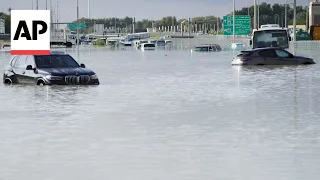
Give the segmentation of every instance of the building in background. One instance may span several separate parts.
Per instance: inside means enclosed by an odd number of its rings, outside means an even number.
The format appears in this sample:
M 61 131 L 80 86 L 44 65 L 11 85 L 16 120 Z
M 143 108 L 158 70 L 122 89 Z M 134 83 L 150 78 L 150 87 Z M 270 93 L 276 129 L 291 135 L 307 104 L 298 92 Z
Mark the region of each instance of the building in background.
M 105 27 L 104 29 L 104 24 L 94 24 L 94 34 L 101 35 L 105 34 L 104 33 Z
M 309 10 L 309 26 L 319 26 L 320 24 L 320 1 L 318 0 L 315 1 L 310 3 Z
M 4 34 L 5 32 L 5 20 L 4 19 L 0 19 L 0 34 Z

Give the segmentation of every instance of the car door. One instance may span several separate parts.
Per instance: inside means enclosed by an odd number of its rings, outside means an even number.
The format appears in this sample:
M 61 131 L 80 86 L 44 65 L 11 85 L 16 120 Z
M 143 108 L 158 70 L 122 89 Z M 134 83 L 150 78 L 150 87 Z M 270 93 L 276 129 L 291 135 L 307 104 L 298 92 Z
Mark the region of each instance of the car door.
M 209 52 L 209 47 L 203 47 L 202 46 L 201 51 L 208 52 Z
M 15 84 L 17 81 L 17 79 L 16 74 L 14 68 L 14 64 L 15 66 L 16 60 L 20 57 L 18 56 L 14 56 L 11 60 L 8 66 L 5 67 L 4 72 L 4 76 L 6 76 L 6 77 L 11 79 L 11 82 L 12 80 Z
M 37 75 L 34 70 L 27 70 L 25 69 L 24 79 L 25 83 L 31 84 L 35 83 Z M 26 66 L 31 65 L 33 69 L 34 67 L 35 69 L 35 65 L 34 56 L 33 56 L 29 55 L 31 56 L 26 56 L 25 67 L 28 67 Z
M 264 50 L 261 50 L 258 54 L 260 55 L 262 62 L 257 62 L 257 64 L 270 65 L 274 65 L 279 64 L 278 60 L 278 56 L 277 55 L 273 49 L 268 49 Z
M 284 65 L 295 65 L 300 64 L 300 62 L 297 58 L 296 60 L 293 55 L 288 52 L 284 50 L 275 50 L 276 54 L 277 54 L 279 63 L 283 64 Z
M 17 83 L 24 83 L 24 76 L 23 72 L 24 72 L 23 68 L 22 68 L 25 63 L 25 58 L 24 60 L 23 56 L 18 56 L 12 69 L 15 75 L 15 76 Z

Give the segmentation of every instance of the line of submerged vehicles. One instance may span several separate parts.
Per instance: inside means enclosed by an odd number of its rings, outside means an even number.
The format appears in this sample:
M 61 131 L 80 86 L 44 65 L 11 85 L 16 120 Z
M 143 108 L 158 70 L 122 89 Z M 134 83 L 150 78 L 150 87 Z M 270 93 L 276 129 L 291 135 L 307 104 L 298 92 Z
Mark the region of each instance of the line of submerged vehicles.
M 231 62 L 232 65 L 242 65 L 240 66 L 249 65 L 290 65 L 311 64 L 315 64 L 314 60 L 310 58 L 300 56 L 296 56 L 287 51 L 286 49 L 289 49 L 289 43 L 291 40 L 288 29 L 279 27 L 279 25 L 275 24 L 268 24 L 266 25 L 262 25 L 260 29 L 253 30 L 253 33 L 250 40 L 250 45 L 252 49 L 247 48 L 244 44 L 240 43 L 233 43 L 229 45 L 230 49 L 237 51 L 242 51 Z M 208 51 L 214 52 L 221 51 L 221 47 L 216 44 L 210 44 L 198 46 L 191 51 Z
M 95 72 L 86 68 L 85 64 L 80 64 L 72 57 L 68 54 L 60 52 L 51 52 L 51 55 L 23 55 L 13 56 L 4 70 L 3 75 L 3 83 L 8 84 L 16 84 L 20 83 L 42 85 L 99 85 L 100 83 L 98 77 Z M 234 58 L 231 63 L 233 65 L 288 65 L 311 64 L 315 64 L 314 59 L 299 56 L 295 56 L 286 50 L 289 48 L 289 42 L 292 39 L 288 35 L 288 30 L 277 26 L 267 25 L 258 30 L 254 30 L 250 43 L 253 49 L 241 50 L 241 53 Z M 154 42 L 145 41 L 137 39 L 130 42 L 134 46 L 143 50 L 154 50 L 156 46 L 164 46 L 172 43 L 171 41 L 157 40 Z M 196 47 L 191 51 L 202 52 L 218 52 L 223 50 L 218 44 L 205 44 Z M 242 43 L 234 43 L 229 46 L 234 50 L 246 48 Z M 122 40 L 123 46 L 129 46 L 128 39 L 126 40 Z

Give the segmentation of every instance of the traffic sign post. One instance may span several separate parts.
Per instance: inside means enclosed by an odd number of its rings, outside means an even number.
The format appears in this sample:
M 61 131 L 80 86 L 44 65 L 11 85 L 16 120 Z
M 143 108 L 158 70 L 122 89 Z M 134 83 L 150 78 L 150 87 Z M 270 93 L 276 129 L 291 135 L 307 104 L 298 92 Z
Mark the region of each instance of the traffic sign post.
M 239 16 L 235 16 L 235 35 L 249 35 L 251 32 L 251 17 L 247 15 L 242 16 L 238 15 Z M 224 16 L 223 19 L 224 35 L 233 35 L 233 16 Z

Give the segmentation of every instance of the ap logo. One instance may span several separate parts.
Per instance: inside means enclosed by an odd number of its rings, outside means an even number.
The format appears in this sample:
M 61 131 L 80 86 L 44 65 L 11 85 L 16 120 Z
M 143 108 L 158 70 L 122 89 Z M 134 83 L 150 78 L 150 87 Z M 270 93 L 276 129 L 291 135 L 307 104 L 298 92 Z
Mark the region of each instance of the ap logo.
M 50 54 L 50 10 L 12 10 L 11 13 L 11 55 L 43 55 Z

